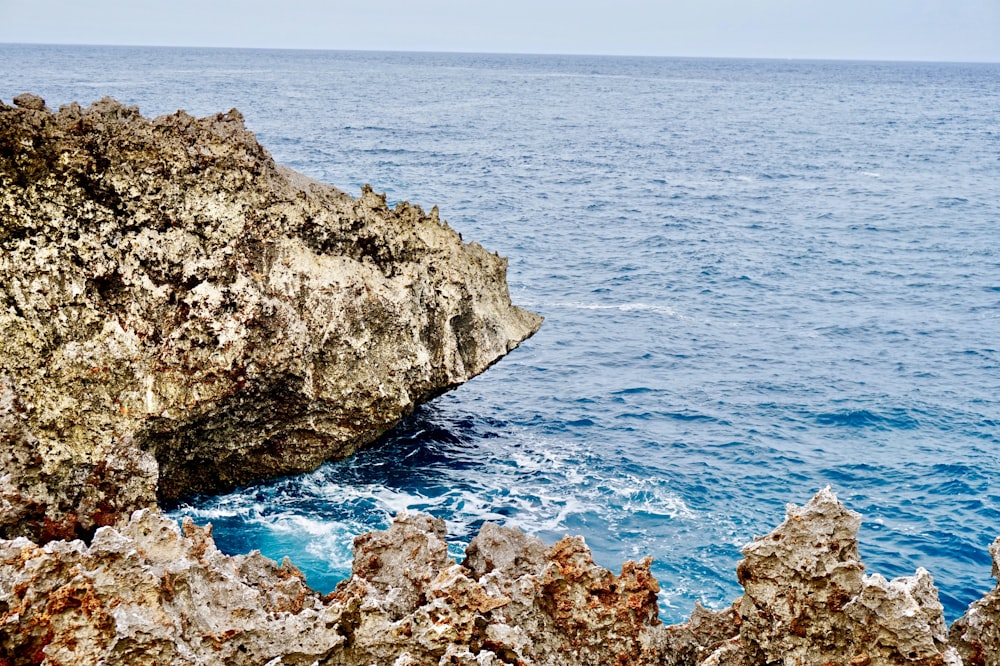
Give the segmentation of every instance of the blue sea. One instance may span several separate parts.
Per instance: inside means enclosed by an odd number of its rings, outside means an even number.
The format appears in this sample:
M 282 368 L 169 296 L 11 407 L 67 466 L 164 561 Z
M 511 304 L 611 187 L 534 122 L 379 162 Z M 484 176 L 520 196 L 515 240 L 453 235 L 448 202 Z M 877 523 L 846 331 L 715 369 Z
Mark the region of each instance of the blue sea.
M 616 570 L 625 559 L 653 556 L 664 621 L 683 621 L 696 601 L 722 608 L 741 592 L 734 572 L 741 546 L 781 522 L 786 502 L 802 504 L 826 484 L 863 517 L 859 547 L 869 570 L 894 578 L 925 566 L 935 578 L 949 620 L 992 586 L 987 548 L 1000 529 L 1000 65 L 40 46 L 0 45 L 0 100 L 32 90 L 52 106 L 111 95 L 153 116 L 183 109 L 201 116 L 237 107 L 277 161 L 356 195 L 366 182 L 393 200 L 435 206 L 461 234 L 509 257 L 513 300 L 547 317 L 540 332 L 479 378 L 421 408 L 376 446 L 307 475 L 260 483 L 221 497 L 193 498 L 172 513 L 211 523 L 222 550 L 291 557 L 315 587 L 326 592 L 350 572 L 352 536 L 387 526 L 395 512 L 417 509 L 446 519 L 456 556 L 485 520 L 517 525 L 551 543 L 567 534 L 583 534 L 599 563 Z

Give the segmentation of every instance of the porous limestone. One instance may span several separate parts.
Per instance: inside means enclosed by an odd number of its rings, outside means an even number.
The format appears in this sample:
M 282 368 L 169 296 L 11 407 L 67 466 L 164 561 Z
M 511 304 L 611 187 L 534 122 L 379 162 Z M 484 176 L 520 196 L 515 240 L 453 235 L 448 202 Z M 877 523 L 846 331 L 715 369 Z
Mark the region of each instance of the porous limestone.
M 952 644 L 959 652 L 967 666 L 1000 666 L 1000 537 L 989 548 L 993 560 L 992 574 L 998 581 L 997 586 L 981 599 L 973 603 L 965 614 L 952 625 L 949 635 Z
M 277 658 L 284 664 L 306 665 L 327 657 L 345 643 L 339 606 L 324 605 L 319 595 L 307 587 L 299 571 L 286 562 L 281 567 L 257 553 L 232 558 L 217 551 L 208 529 L 185 522 L 183 530 L 156 510 L 140 510 L 124 528 L 100 527 L 88 548 L 82 541 L 52 541 L 40 547 L 23 537 L 0 542 L 0 664 L 139 664 L 143 665 L 198 664 L 263 664 Z
M 506 282 L 506 260 L 462 239 L 437 214 L 404 202 L 393 207 L 367 186 L 358 199 L 276 164 L 247 128 L 238 110 L 199 119 L 182 112 L 153 119 L 108 98 L 84 108 L 71 103 L 53 114 L 37 96 L 25 94 L 0 107 L 0 442 L 0 536 L 37 539 L 85 537 L 138 509 L 193 493 L 220 492 L 253 480 L 311 470 L 326 460 L 345 457 L 388 430 L 415 407 L 483 371 L 537 330 L 542 318 L 512 305 Z
M 715 611 L 697 607 L 687 623 L 664 627 L 657 618 L 657 583 L 649 573 L 649 561 L 624 563 L 620 576 L 594 564 L 581 537 L 567 537 L 550 547 L 516 529 L 486 523 L 467 549 L 463 563 L 449 558 L 443 521 L 419 514 L 401 513 L 388 529 L 356 538 L 352 576 L 326 597 L 311 590 L 290 562 L 279 566 L 256 553 L 230 557 L 216 550 L 209 531 L 185 521 L 182 529 L 154 509 L 136 512 L 127 526 L 98 528 L 92 543 L 53 541 L 40 547 L 26 539 L 0 540 L 0 664 L 189 664 L 446 665 L 768 666 L 773 664 L 862 666 L 917 665 L 991 665 L 997 663 L 998 594 L 994 590 L 953 627 L 949 644 L 934 583 L 925 571 L 889 582 L 877 574 L 866 576 L 856 554 L 857 515 L 845 509 L 827 489 L 803 507 L 788 506 L 788 518 L 776 530 L 748 545 L 738 572 L 746 593 L 729 608 Z
M 745 558 L 737 567 L 737 578 L 745 590 L 739 605 L 741 643 L 749 664 L 783 664 L 787 666 L 820 666 L 834 662 L 858 666 L 908 664 L 925 666 L 960 663 L 957 653 L 948 646 L 943 610 L 931 577 L 923 568 L 913 576 L 888 581 L 878 573 L 867 577 L 858 554 L 857 534 L 861 516 L 843 506 L 829 488 L 825 488 L 804 506 L 787 505 L 785 521 L 769 535 L 756 539 L 742 549 Z

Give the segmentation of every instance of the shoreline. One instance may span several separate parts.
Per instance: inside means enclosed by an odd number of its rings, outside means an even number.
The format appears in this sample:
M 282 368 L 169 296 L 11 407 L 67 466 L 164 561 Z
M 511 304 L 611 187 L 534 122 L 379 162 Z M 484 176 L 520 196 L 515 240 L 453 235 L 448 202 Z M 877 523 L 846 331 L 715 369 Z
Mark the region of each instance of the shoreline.
M 877 573 L 867 574 L 856 552 L 859 515 L 845 508 L 828 487 L 803 506 L 788 505 L 785 521 L 770 533 L 747 544 L 735 573 L 745 592 L 727 609 L 712 611 L 696 606 L 689 622 L 666 626 L 657 619 L 659 585 L 649 571 L 650 559 L 625 563 L 619 576 L 594 564 L 584 540 L 570 536 L 550 546 L 517 530 L 487 523 L 469 545 L 461 564 L 448 557 L 444 521 L 420 514 L 399 514 L 389 529 L 355 538 L 353 575 L 326 596 L 313 591 L 287 557 L 281 566 L 257 553 L 225 556 L 215 547 L 210 530 L 186 521 L 181 527 L 155 510 L 138 510 L 124 527 L 100 527 L 91 543 L 54 541 L 40 547 L 23 538 L 0 541 L 0 656 L 12 663 L 92 663 L 113 658 L 118 663 L 321 664 L 662 664 L 704 666 L 766 663 L 937 664 L 1000 664 L 1000 585 L 947 628 L 931 575 L 920 567 L 914 575 L 889 581 Z M 995 574 L 1000 554 L 1000 537 L 991 547 Z

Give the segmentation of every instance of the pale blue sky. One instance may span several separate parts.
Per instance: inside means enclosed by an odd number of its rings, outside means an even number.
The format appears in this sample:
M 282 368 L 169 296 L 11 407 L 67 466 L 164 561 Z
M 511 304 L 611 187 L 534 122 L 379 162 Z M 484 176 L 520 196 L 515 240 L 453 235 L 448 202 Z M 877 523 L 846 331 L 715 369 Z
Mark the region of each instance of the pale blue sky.
M 239 2 L 207 0 L 0 0 L 0 42 L 346 49 L 794 58 L 980 61 L 1000 62 L 1000 0 L 406 0 L 246 0 Z

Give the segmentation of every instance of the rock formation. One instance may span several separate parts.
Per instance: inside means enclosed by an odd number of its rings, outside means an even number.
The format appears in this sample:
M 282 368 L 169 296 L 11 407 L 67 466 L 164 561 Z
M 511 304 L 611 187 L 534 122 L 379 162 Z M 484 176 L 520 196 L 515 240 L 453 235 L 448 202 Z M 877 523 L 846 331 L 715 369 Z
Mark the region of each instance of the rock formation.
M 953 624 L 950 631 L 950 640 L 961 655 L 966 666 L 1000 666 L 1000 537 L 990 547 L 993 563 L 992 574 L 998 581 L 997 587 L 980 600 L 972 604 L 965 615 Z
M 73 103 L 52 114 L 40 98 L 26 94 L 0 107 L 0 442 L 0 537 L 28 536 L 37 541 L 86 536 L 137 509 L 194 492 L 220 492 L 255 479 L 306 471 L 373 441 L 419 404 L 477 375 L 537 330 L 541 318 L 511 305 L 506 282 L 506 261 L 474 243 L 465 243 L 437 214 L 403 202 L 393 207 L 367 187 L 357 199 L 277 165 L 247 129 L 237 110 L 197 120 L 183 112 L 150 120 L 133 108 L 105 98 L 85 109 Z
M 89 547 L 80 541 L 52 541 L 40 547 L 23 537 L 0 542 L 0 664 L 326 664 L 339 666 L 457 664 L 728 666 L 803 665 L 882 666 L 908 664 L 996 665 L 1000 591 L 990 593 L 953 626 L 949 645 L 936 590 L 927 572 L 889 582 L 877 574 L 866 576 L 857 557 L 857 515 L 845 509 L 827 489 L 803 507 L 789 506 L 787 519 L 774 532 L 747 545 L 738 574 L 746 593 L 725 611 L 696 608 L 689 623 L 666 627 L 657 620 L 657 584 L 648 571 L 649 561 L 626 563 L 618 576 L 594 564 L 582 539 L 569 536 L 551 547 L 514 529 L 487 524 L 469 546 L 461 564 L 448 557 L 442 521 L 418 514 L 401 514 L 389 529 L 356 538 L 353 575 L 325 598 L 307 587 L 300 573 L 287 560 L 281 567 L 257 554 L 229 557 L 216 550 L 209 531 L 186 521 L 182 528 L 155 510 L 137 511 L 125 527 L 99 527 Z
M 468 547 L 466 560 L 461 566 L 447 557 L 443 522 L 422 516 L 403 516 L 386 532 L 362 536 L 357 540 L 353 576 L 330 597 L 341 604 L 359 600 L 360 618 L 348 663 L 387 663 L 432 664 L 440 663 L 613 664 L 651 663 L 654 655 L 642 646 L 643 631 L 658 624 L 656 598 L 659 587 L 649 572 L 649 561 L 625 563 L 620 577 L 594 564 L 581 537 L 567 537 L 550 548 L 517 530 L 487 524 Z
M 749 664 L 821 665 L 830 663 L 931 665 L 960 662 L 955 651 L 947 646 L 947 630 L 936 589 L 928 572 L 919 568 L 914 576 L 888 581 L 879 574 L 866 576 L 856 548 L 860 516 L 846 509 L 828 488 L 820 491 L 805 507 L 788 506 L 786 520 L 768 536 L 756 539 L 742 549 L 745 559 L 738 565 L 737 576 L 745 591 L 738 608 L 740 619 L 740 648 Z
M 263 664 L 280 655 L 285 664 L 310 664 L 344 644 L 338 607 L 327 607 L 304 583 L 300 573 L 287 563 L 280 567 L 258 554 L 230 558 L 216 550 L 209 531 L 186 523 L 183 530 L 155 510 L 142 510 L 123 528 L 99 527 L 89 548 L 80 541 L 52 541 L 41 548 L 24 538 L 0 542 L 0 664 Z

